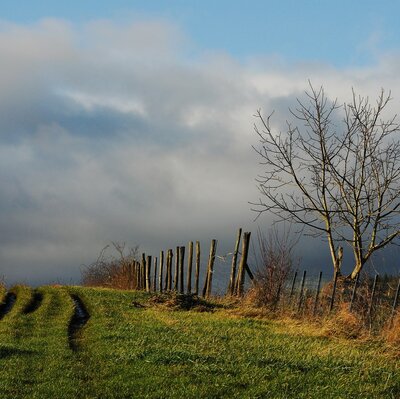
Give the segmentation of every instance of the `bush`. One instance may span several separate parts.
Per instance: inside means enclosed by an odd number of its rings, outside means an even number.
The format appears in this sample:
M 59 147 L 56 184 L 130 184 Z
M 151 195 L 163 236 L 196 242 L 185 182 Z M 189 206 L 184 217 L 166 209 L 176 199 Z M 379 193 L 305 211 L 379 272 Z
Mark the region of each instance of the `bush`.
M 257 269 L 253 283 L 253 287 L 249 291 L 247 295 L 247 300 L 252 302 L 255 306 L 262 307 L 275 307 L 278 302 L 293 268 L 294 260 L 294 249 L 296 242 L 290 239 L 290 231 L 285 230 L 280 234 L 275 228 L 267 236 L 260 230 L 258 230 L 258 256 L 256 257 Z
M 135 288 L 136 281 L 132 281 L 132 275 L 133 263 L 138 260 L 138 246 L 125 252 L 125 244 L 112 243 L 103 248 L 97 260 L 85 268 L 82 272 L 82 284 L 86 286 L 105 287 L 121 289 L 131 289 Z M 113 253 L 109 252 L 113 249 Z

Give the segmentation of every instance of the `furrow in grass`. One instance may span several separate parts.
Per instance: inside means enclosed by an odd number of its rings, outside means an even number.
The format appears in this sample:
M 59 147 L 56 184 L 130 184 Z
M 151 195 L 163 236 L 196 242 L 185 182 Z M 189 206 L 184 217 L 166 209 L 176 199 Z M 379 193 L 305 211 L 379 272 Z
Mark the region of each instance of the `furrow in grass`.
M 34 312 L 39 308 L 42 303 L 43 299 L 43 294 L 40 292 L 36 290 L 33 293 L 33 294 L 30 301 L 24 309 L 23 312 L 25 314 L 33 313 Z
M 10 312 L 15 303 L 17 298 L 16 294 L 12 292 L 8 292 L 5 297 L 3 304 L 0 305 L 0 319 L 2 319 L 6 314 Z
M 15 310 L 0 323 L 0 336 L 2 340 L 0 346 L 0 382 L 1 398 L 56 398 L 81 398 L 80 393 L 84 390 L 84 385 L 76 371 L 77 360 L 69 347 L 67 329 L 74 310 L 68 293 L 65 289 L 57 287 L 42 287 L 36 290 L 42 295 L 42 302 L 35 312 L 23 313 L 32 299 L 31 293 L 25 289 L 17 292 L 18 299 Z
M 71 294 L 71 297 L 74 303 L 74 313 L 70 321 L 68 328 L 69 346 L 74 351 L 78 350 L 80 345 L 81 331 L 82 327 L 86 324 L 90 317 L 89 313 L 85 305 L 82 300 L 79 296 L 75 294 Z

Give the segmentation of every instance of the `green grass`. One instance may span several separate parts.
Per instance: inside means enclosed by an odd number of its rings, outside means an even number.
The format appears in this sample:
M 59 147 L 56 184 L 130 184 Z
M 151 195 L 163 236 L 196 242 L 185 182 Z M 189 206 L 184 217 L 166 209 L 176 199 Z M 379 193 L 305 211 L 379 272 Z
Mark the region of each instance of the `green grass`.
M 145 303 L 147 296 L 143 293 L 74 287 L 42 287 L 43 303 L 34 313 L 23 314 L 33 292 L 28 287 L 16 287 L 18 299 L 13 309 L 0 323 L 0 398 L 7 398 L 396 398 L 400 397 L 400 379 L 398 362 L 379 341 L 357 342 L 323 337 L 313 328 L 297 328 L 293 323 L 236 317 L 222 308 L 213 312 L 173 311 L 155 307 L 139 308 L 131 305 L 132 301 Z M 69 346 L 67 332 L 73 308 L 69 293 L 80 295 L 92 316 L 79 335 L 78 350 L 72 351 Z

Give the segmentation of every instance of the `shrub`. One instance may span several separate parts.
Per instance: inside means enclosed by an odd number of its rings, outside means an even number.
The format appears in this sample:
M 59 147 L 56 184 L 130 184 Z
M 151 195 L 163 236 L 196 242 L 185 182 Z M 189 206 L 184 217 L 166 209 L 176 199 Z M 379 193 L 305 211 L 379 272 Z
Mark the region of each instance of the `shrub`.
M 133 262 L 138 261 L 138 247 L 132 248 L 127 251 L 125 249 L 125 244 L 113 243 L 103 248 L 97 260 L 85 268 L 82 272 L 82 284 L 85 286 L 105 287 L 123 289 L 130 289 L 135 288 L 135 281 L 132 281 L 132 274 Z
M 249 291 L 247 295 L 247 301 L 251 301 L 255 306 L 264 307 L 275 307 L 278 302 L 292 270 L 294 262 L 294 249 L 296 242 L 290 239 L 290 230 L 280 233 L 275 229 L 270 232 L 267 237 L 259 228 L 257 237 L 258 239 L 258 256 L 256 256 L 257 269 L 253 283 L 253 287 Z

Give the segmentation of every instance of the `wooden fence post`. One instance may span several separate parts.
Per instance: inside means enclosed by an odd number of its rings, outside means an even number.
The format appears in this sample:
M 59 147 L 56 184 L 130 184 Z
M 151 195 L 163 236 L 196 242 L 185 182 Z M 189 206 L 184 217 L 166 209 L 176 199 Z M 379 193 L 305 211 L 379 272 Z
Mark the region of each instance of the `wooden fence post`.
M 187 294 L 191 294 L 192 289 L 191 284 L 192 274 L 193 254 L 193 242 L 191 241 L 189 242 L 188 253 L 188 262 L 187 281 Z
M 179 249 L 179 291 L 182 295 L 184 292 L 184 265 L 185 247 L 183 246 L 182 245 Z
M 151 275 L 151 264 L 152 258 L 151 256 L 147 256 L 146 267 L 146 292 L 150 292 L 151 288 L 150 273 Z
M 136 267 L 136 263 L 134 259 L 132 262 L 132 289 L 136 289 L 137 287 L 137 278 Z
M 314 317 L 316 314 L 320 290 L 322 275 L 322 270 L 319 274 L 318 285 L 317 284 L 317 289 L 314 302 L 313 315 Z
M 143 289 L 143 291 L 146 287 L 146 256 L 144 252 L 142 255 L 141 272 L 141 289 Z
M 140 290 L 140 263 L 136 261 L 135 263 L 136 273 L 136 289 L 139 290 Z
M 164 251 L 160 251 L 160 255 L 159 272 L 159 292 L 162 292 L 163 290 L 163 277 L 164 269 Z
M 244 291 L 245 273 L 247 262 L 248 252 L 250 240 L 251 232 L 244 232 L 243 236 L 242 247 L 242 254 L 240 262 L 239 267 L 237 278 L 236 289 L 236 294 L 240 296 L 242 296 Z
M 171 291 L 172 287 L 172 267 L 173 253 L 172 249 L 168 249 L 167 254 L 167 263 L 166 268 L 167 266 L 166 281 L 166 290 Z
M 174 282 L 174 291 L 178 292 L 179 276 L 179 247 L 176 247 L 176 254 L 175 265 Z
M 166 257 L 165 274 L 164 287 L 164 291 L 168 291 L 169 290 L 168 285 L 170 279 L 169 268 L 169 256 L 170 258 L 169 250 L 167 250 L 166 253 Z
M 242 228 L 239 228 L 237 235 L 234 251 L 232 259 L 231 270 L 229 283 L 228 288 L 228 294 L 233 295 L 235 290 L 236 271 L 237 263 L 237 259 L 239 248 L 242 231 Z
M 249 267 L 247 263 L 246 263 L 245 267 L 245 271 L 246 271 L 251 281 L 255 280 L 254 279 L 254 276 Z
M 130 290 L 132 286 L 132 266 L 131 268 L 132 263 L 130 260 L 127 265 L 128 280 L 127 289 Z
M 357 273 L 357 275 L 354 284 L 352 292 L 351 299 L 349 307 L 349 311 L 351 312 L 352 310 L 356 295 L 356 291 L 357 289 L 360 276 L 360 273 Z
M 334 305 L 334 301 L 336 292 L 337 281 L 338 277 L 338 274 L 335 270 L 334 277 L 332 292 L 331 301 L 330 299 L 329 314 L 333 309 Z
M 298 301 L 298 310 L 297 308 L 298 313 L 300 312 L 303 298 L 303 293 L 306 277 L 306 270 L 304 270 L 302 279 L 301 284 L 301 286 Z
M 212 239 L 211 243 L 209 256 L 205 284 L 203 290 L 203 296 L 208 297 L 211 295 L 212 287 L 213 270 L 215 258 L 217 242 L 217 240 L 213 239 Z
M 200 253 L 201 255 L 200 246 L 200 242 L 198 241 L 196 241 L 196 261 L 195 280 L 195 295 L 198 295 L 199 293 L 199 284 L 200 266 Z
M 156 256 L 154 259 L 154 269 L 153 286 L 153 291 L 156 292 L 157 282 L 157 272 L 158 260 Z

